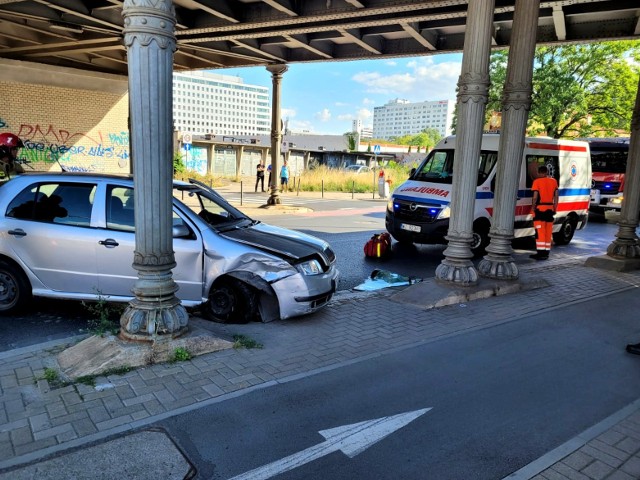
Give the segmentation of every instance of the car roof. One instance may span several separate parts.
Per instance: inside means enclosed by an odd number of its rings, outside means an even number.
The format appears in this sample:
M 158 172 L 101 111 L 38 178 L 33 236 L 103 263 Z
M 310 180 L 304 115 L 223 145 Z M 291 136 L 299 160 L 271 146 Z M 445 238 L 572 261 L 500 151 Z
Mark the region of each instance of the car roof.
M 27 178 L 33 178 L 38 179 L 39 176 L 42 180 L 63 179 L 69 179 L 89 181 L 104 180 L 115 180 L 129 182 L 133 181 L 133 174 L 116 174 L 89 172 L 25 172 L 12 178 L 16 179 L 20 177 Z M 174 187 L 188 188 L 186 187 L 199 188 L 189 182 L 181 180 L 174 179 L 173 182 Z

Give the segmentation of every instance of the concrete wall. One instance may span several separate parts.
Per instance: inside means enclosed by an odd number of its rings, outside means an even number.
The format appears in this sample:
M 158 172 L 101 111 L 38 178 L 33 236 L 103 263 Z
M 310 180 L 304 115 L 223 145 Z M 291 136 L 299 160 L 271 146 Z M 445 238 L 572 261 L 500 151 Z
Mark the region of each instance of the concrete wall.
M 10 132 L 19 136 L 26 145 L 19 155 L 25 164 L 25 171 L 60 171 L 62 165 L 66 170 L 114 173 L 130 173 L 127 78 L 119 76 L 93 73 L 64 68 L 0 59 L 0 96 L 3 100 L 0 104 L 0 133 Z

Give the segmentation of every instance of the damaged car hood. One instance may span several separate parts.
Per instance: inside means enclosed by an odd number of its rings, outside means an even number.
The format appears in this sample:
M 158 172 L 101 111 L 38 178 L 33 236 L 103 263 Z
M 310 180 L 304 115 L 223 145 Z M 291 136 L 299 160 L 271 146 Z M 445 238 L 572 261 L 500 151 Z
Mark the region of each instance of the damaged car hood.
M 258 223 L 247 227 L 228 230 L 223 232 L 219 232 L 220 236 L 251 246 L 278 256 L 290 262 L 295 262 L 307 258 L 320 255 L 328 266 L 335 260 L 335 255 L 327 243 L 313 236 L 279 227 Z

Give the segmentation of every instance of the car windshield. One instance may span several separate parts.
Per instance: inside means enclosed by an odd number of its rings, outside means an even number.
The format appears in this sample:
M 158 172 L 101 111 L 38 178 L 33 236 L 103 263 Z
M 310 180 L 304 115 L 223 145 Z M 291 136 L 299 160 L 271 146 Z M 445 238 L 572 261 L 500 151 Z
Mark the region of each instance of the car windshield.
M 454 157 L 454 150 L 433 150 L 416 170 L 411 177 L 412 180 L 425 181 L 436 183 L 452 184 Z M 484 183 L 492 171 L 497 161 L 497 152 L 482 151 L 480 155 L 478 166 L 478 185 Z
M 209 225 L 216 230 L 221 231 L 251 225 L 255 222 L 230 204 L 214 190 L 207 187 L 202 187 L 192 184 L 174 184 L 173 196 L 182 203 L 186 207 L 194 212 Z

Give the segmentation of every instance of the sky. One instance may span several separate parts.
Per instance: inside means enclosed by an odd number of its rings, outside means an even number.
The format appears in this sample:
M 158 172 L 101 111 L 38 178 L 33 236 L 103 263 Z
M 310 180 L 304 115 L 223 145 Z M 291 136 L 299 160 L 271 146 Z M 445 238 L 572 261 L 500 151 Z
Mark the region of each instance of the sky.
M 415 102 L 446 100 L 455 100 L 455 89 L 461 69 L 462 54 L 444 54 L 418 57 L 342 62 L 326 62 L 291 64 L 283 77 L 281 112 L 283 120 L 288 120 L 290 129 L 294 131 L 307 130 L 315 134 L 343 134 L 352 130 L 352 120 L 359 118 L 365 127 L 372 127 L 374 107 L 381 106 L 397 98 Z M 243 77 L 244 83 L 269 87 L 271 92 L 272 83 L 271 76 L 265 67 L 214 69 L 213 73 Z

